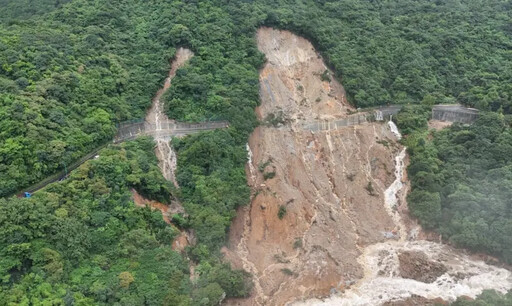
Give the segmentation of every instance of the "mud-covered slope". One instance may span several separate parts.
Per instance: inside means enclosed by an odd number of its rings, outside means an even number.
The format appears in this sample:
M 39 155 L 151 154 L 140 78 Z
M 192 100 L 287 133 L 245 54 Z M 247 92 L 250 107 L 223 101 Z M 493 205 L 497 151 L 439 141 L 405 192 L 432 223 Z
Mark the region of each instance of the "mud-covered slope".
M 255 293 L 250 300 L 231 302 L 249 305 L 256 304 L 279 305 L 296 298 L 328 294 L 332 288 L 342 289 L 363 277 L 363 270 L 356 260 L 365 246 L 382 240 L 398 230 L 382 204 L 384 190 L 393 180 L 393 156 L 400 150 L 387 125 L 376 123 L 314 133 L 302 129 L 303 123 L 320 118 L 324 119 L 345 117 L 352 109 L 346 102 L 342 85 L 321 75 L 328 69 L 309 42 L 288 32 L 263 28 L 258 31 L 258 47 L 267 55 L 268 61 L 260 75 L 262 104 L 258 111 L 262 121 L 282 111 L 286 124 L 261 126 L 251 135 L 249 146 L 252 152 L 252 165 L 249 176 L 254 195 L 251 206 L 240 212 L 232 227 L 230 241 L 231 251 L 228 255 L 240 266 L 255 274 Z M 282 220 L 278 216 L 280 205 L 287 208 Z M 274 171 L 275 177 L 269 178 Z
M 331 78 L 322 60 L 309 42 L 286 31 L 263 28 L 257 34 L 258 47 L 266 56 L 268 61 L 260 73 L 261 106 L 256 110 L 263 124 L 254 131 L 250 138 L 248 146 L 250 160 L 247 167 L 248 179 L 253 191 L 251 205 L 240 210 L 230 230 L 229 248 L 224 250 L 227 260 L 253 274 L 254 290 L 249 298 L 241 300 L 228 300 L 227 305 L 281 305 L 296 302 L 312 305 L 373 305 L 403 300 L 413 296 L 429 299 L 451 300 L 461 295 L 475 296 L 485 289 L 507 290 L 512 286 L 510 272 L 475 261 L 443 245 L 425 241 L 412 241 L 423 235 L 421 231 L 407 215 L 405 165 L 407 158 L 405 150 L 397 141 L 400 136 L 393 123 L 363 123 L 355 126 L 334 128 L 313 133 L 302 128 L 309 122 L 347 117 L 353 110 L 346 101 L 342 86 Z M 323 300 L 309 298 L 329 296 Z

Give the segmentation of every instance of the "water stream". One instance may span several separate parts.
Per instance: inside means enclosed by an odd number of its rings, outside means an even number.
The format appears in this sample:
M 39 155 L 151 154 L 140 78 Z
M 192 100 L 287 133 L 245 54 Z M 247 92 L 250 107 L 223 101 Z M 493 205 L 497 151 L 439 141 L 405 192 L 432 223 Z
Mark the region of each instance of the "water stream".
M 391 120 L 389 122 L 388 120 L 388 125 L 391 131 L 396 137 L 399 141 L 402 137 L 402 136 L 397 127 L 395 123 Z
M 151 124 L 155 125 L 157 131 L 168 129 L 173 126 L 175 126 L 175 122 L 169 119 L 165 114 L 163 106 L 160 100 L 166 91 L 170 88 L 172 80 L 176 74 L 176 71 L 188 61 L 194 55 L 189 49 L 179 48 L 171 65 L 168 77 L 165 79 L 164 86 L 156 93 L 151 107 L 146 115 L 146 121 Z M 159 166 L 163 175 L 167 180 L 172 181 L 175 186 L 179 188 L 174 174 L 177 166 L 176 163 L 177 161 L 176 154 L 169 143 L 169 138 L 163 133 L 155 133 L 155 139 L 156 145 L 155 152 L 159 162 Z
M 343 293 L 336 293 L 325 299 L 312 299 L 292 304 L 295 305 L 351 305 L 380 305 L 386 302 L 403 300 L 415 295 L 430 299 L 440 298 L 447 301 L 453 301 L 460 296 L 466 296 L 474 298 L 486 289 L 493 289 L 504 293 L 512 288 L 512 276 L 510 271 L 487 264 L 481 261 L 475 260 L 448 246 L 438 243 L 421 240 L 412 241 L 416 237 L 408 237 L 406 228 L 396 208 L 400 194 L 404 186 L 403 180 L 406 152 L 405 147 L 395 158 L 395 180 L 386 190 L 384 194 L 384 203 L 386 210 L 399 230 L 400 235 L 398 239 L 391 239 L 366 247 L 358 259 L 364 270 L 364 277 L 353 286 Z M 399 255 L 404 252 L 424 253 L 429 261 L 442 263 L 447 269 L 445 273 L 437 277 L 433 282 L 429 283 L 407 278 L 401 277 Z M 389 120 L 388 125 L 392 133 L 400 140 L 401 135 L 394 123 Z
M 251 149 L 249 145 L 249 143 L 246 144 L 247 156 L 247 162 L 249 169 L 250 176 L 251 178 L 251 182 L 248 183 L 252 184 L 255 182 L 256 178 L 256 171 L 253 164 L 253 154 Z

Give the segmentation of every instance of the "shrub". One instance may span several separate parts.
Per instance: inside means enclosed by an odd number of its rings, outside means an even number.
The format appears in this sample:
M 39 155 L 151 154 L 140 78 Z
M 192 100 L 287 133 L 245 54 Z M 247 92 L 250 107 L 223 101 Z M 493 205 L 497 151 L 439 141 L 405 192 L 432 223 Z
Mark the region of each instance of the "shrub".
M 280 205 L 278 212 L 278 218 L 282 220 L 286 214 L 287 213 L 287 209 L 286 208 L 284 205 Z

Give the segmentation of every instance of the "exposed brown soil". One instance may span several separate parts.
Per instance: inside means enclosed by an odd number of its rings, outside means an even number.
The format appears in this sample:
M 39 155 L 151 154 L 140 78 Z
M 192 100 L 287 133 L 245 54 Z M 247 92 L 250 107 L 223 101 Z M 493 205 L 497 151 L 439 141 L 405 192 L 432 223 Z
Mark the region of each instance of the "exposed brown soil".
M 141 195 L 134 189 L 132 189 L 132 194 L 135 205 L 140 207 L 144 207 L 148 206 L 149 207 L 153 210 L 159 210 L 162 214 L 163 219 L 166 223 L 171 224 L 171 222 L 169 216 L 169 206 L 165 204 L 156 201 L 150 200 L 145 198 Z
M 156 201 L 150 200 L 145 198 L 141 195 L 134 189 L 132 189 L 132 194 L 135 205 L 141 207 L 149 207 L 153 210 L 158 210 L 162 213 L 162 217 L 165 222 L 176 228 L 171 222 L 170 217 L 173 213 L 171 207 L 165 204 Z M 172 249 L 179 252 L 183 252 L 186 246 L 190 245 L 195 243 L 195 237 L 193 234 L 186 231 L 180 231 L 180 233 L 175 239 L 172 244 Z
M 428 128 L 430 129 L 441 130 L 452 125 L 453 123 L 454 122 L 443 121 L 431 119 L 431 120 L 428 121 Z
M 163 105 L 160 100 L 163 95 L 171 86 L 171 82 L 179 68 L 186 64 L 193 54 L 189 49 L 183 48 L 179 48 L 176 52 L 175 56 L 171 64 L 171 68 L 162 88 L 156 93 L 153 99 L 151 108 L 147 112 L 145 120 L 149 123 L 155 125 L 157 130 L 164 127 L 170 121 L 165 114 L 163 110 Z M 175 153 L 170 145 L 168 138 L 160 135 L 155 137 L 156 146 L 155 151 L 162 174 L 167 180 L 172 181 L 177 188 L 178 185 L 174 175 L 176 167 L 177 158 Z M 157 209 L 161 211 L 164 219 L 167 223 L 171 223 L 169 217 L 176 213 L 184 213 L 184 209 L 177 200 L 173 200 L 169 206 L 153 201 L 146 200 L 133 189 L 134 202 L 139 206 L 149 206 L 153 209 Z M 192 232 L 185 231 L 181 231 L 172 244 L 173 249 L 180 252 L 184 251 L 185 247 L 194 242 L 195 238 Z
M 344 90 L 339 82 L 322 80 L 321 75 L 328 69 L 308 41 L 289 32 L 263 28 L 258 31 L 258 48 L 267 55 L 268 62 L 260 73 L 261 105 L 256 111 L 263 121 L 270 115 L 283 111 L 289 121 L 278 128 L 271 126 L 260 126 L 251 135 L 249 145 L 253 155 L 252 166 L 247 169 L 249 182 L 255 193 L 250 206 L 240 209 L 231 227 L 228 249 L 223 250 L 229 262 L 254 274 L 254 293 L 247 299 L 227 300 L 227 305 L 281 305 L 299 298 L 328 295 L 333 290 L 343 290 L 363 277 L 363 269 L 356 260 L 365 246 L 388 239 L 397 239 L 386 234 L 399 232 L 383 205 L 383 192 L 394 180 L 394 157 L 400 148 L 386 124 L 374 123 L 313 133 L 302 129 L 303 123 L 319 119 L 343 118 L 352 108 L 346 101 Z M 286 212 L 280 220 L 278 213 L 281 206 L 286 207 Z M 276 176 L 265 180 L 272 171 Z
M 171 64 L 171 68 L 168 76 L 165 80 L 164 85 L 156 94 L 152 101 L 152 106 L 147 112 L 145 120 L 149 123 L 155 125 L 157 130 L 164 129 L 166 125 L 170 124 L 170 121 L 164 112 L 163 105 L 160 100 L 163 95 L 171 86 L 171 82 L 179 68 L 186 64 L 193 54 L 189 49 L 183 48 L 179 48 L 176 52 L 175 56 Z M 163 175 L 167 180 L 172 181 L 175 186 L 179 187 L 175 178 L 175 174 L 177 158 L 175 153 L 169 143 L 169 139 L 163 135 L 156 134 L 155 139 L 156 143 L 155 152 L 159 162 L 159 166 Z
M 399 269 L 401 277 L 406 278 L 417 280 L 426 283 L 432 283 L 439 277 L 448 271 L 447 267 L 442 264 L 442 263 L 430 260 L 428 258 L 423 252 L 417 251 L 406 251 L 398 254 L 399 264 L 400 265 Z

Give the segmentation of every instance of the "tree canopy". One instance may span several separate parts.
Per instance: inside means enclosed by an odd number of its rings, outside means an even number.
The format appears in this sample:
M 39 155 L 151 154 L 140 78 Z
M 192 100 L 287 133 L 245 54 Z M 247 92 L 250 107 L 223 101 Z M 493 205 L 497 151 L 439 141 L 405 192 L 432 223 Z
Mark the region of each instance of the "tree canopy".
M 0 199 L 0 227 L 4 233 L 1 243 L 2 300 L 10 302 L 36 304 L 43 299 L 56 303 L 214 305 L 226 296 L 242 296 L 249 293 L 245 274 L 221 264 L 219 251 L 237 207 L 250 201 L 244 170 L 248 135 L 258 123 L 253 108 L 258 105 L 258 72 L 265 60 L 256 47 L 255 32 L 262 25 L 288 29 L 311 40 L 345 86 L 350 102 L 359 107 L 396 103 L 409 105 L 396 121 L 407 134 L 411 155 L 410 175 L 414 189 L 409 197 L 412 211 L 428 227 L 437 229 L 453 242 L 477 250 L 489 250 L 510 262 L 510 214 L 508 202 L 510 119 L 497 114 L 484 115 L 474 127 L 457 126 L 428 138 L 425 132 L 425 104 L 459 102 L 488 111 L 511 113 L 512 82 L 512 8 L 509 0 L 413 1 L 306 0 L 200 1 L 160 0 L 144 1 L 122 0 L 0 0 L 0 194 L 2 198 L 50 175 L 112 139 L 119 122 L 143 117 L 169 69 L 169 62 L 178 46 L 186 46 L 196 54 L 187 66 L 179 70 L 168 93 L 164 97 L 168 117 L 184 121 L 229 120 L 230 128 L 177 139 L 172 142 L 178 154 L 177 179 L 182 189 L 171 192 L 182 201 L 189 217 L 180 216 L 181 224 L 196 231 L 199 242 L 186 253 L 199 266 L 200 280 L 191 284 L 185 260 L 169 248 L 168 242 L 177 233 L 152 211 L 134 208 L 128 189 L 134 188 L 146 196 L 164 202 L 170 198 L 171 186 L 159 175 L 149 139 L 106 148 L 99 159 L 84 164 L 67 181 L 51 185 L 33 199 Z
M 433 133 L 432 137 L 427 137 L 425 130 L 419 130 L 409 135 L 406 140 L 411 157 L 411 162 L 408 171 L 411 181 L 412 191 L 407 198 L 412 214 L 419 218 L 425 227 L 439 231 L 444 238 L 457 245 L 481 252 L 486 252 L 499 256 L 508 263 L 512 262 L 511 234 L 512 230 L 512 213 L 510 200 L 512 196 L 512 132 L 510 117 L 495 113 L 484 113 L 472 126 L 456 124 L 449 128 Z

